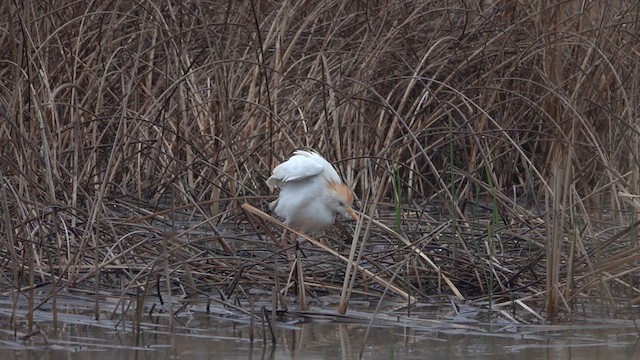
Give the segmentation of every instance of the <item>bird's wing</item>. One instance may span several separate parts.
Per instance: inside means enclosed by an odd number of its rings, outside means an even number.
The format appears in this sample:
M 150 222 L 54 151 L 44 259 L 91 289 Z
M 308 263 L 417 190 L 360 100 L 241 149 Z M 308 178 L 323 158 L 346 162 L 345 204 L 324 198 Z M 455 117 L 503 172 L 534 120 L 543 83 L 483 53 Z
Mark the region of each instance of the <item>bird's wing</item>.
M 271 177 L 267 181 L 267 185 L 271 187 L 279 187 L 283 182 L 300 180 L 320 174 L 326 169 L 322 162 L 318 161 L 317 156 L 325 162 L 327 162 L 322 157 L 314 153 L 298 150 L 294 154 L 290 159 L 282 163 L 275 168 Z
M 322 174 L 327 181 L 334 183 L 342 183 L 341 179 L 334 167 L 325 159 L 322 156 L 315 152 L 310 152 L 299 150 L 293 154 L 304 153 L 308 157 L 318 164 L 322 166 Z

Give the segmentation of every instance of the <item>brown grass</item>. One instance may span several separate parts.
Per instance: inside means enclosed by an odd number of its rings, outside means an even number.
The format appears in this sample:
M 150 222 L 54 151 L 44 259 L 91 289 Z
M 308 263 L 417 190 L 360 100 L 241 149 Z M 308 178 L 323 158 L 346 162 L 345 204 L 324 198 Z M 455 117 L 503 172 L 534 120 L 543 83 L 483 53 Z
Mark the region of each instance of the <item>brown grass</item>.
M 308 302 L 319 292 L 341 293 L 342 284 L 350 283 L 343 296 L 401 297 L 421 300 L 441 293 L 488 301 L 496 306 L 526 301 L 549 319 L 574 312 L 582 301 L 620 309 L 639 303 L 640 243 L 637 239 L 639 182 L 640 8 L 636 0 L 604 2 L 453 1 L 379 2 L 328 1 L 272 2 L 267 1 L 115 2 L 2 2 L 0 9 L 0 189 L 3 293 L 27 293 L 43 283 L 53 284 L 51 298 L 55 308 L 55 293 L 66 288 L 89 289 L 96 294 L 96 317 L 100 313 L 98 293 L 110 292 L 122 296 L 153 293 L 157 283 L 171 297 L 219 292 L 223 299 L 246 296 L 250 288 L 306 289 Z M 273 244 L 282 228 L 240 209 L 244 202 L 265 210 L 271 197 L 265 183 L 271 169 L 297 148 L 314 148 L 334 163 L 360 199 L 359 210 L 377 222 L 365 220 L 352 254 L 338 243 L 351 238 L 352 230 L 330 232 L 328 248 L 350 259 L 347 263 L 316 245 L 305 245 L 294 276 L 282 250 Z M 347 266 L 356 273 L 345 281 Z

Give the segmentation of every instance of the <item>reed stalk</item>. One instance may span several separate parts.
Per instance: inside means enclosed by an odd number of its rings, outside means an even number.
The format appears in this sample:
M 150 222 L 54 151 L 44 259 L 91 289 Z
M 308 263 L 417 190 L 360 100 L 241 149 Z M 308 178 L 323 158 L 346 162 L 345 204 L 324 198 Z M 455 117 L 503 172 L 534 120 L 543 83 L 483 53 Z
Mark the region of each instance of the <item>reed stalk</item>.
M 72 289 L 93 293 L 96 319 L 104 312 L 100 295 L 110 291 L 125 304 L 125 295 L 157 285 L 170 304 L 189 293 L 210 294 L 216 289 L 278 288 L 287 281 L 288 265 L 275 241 L 283 230 L 282 224 L 256 213 L 274 199 L 265 182 L 274 166 L 298 148 L 311 147 L 332 161 L 359 198 L 381 200 L 359 204 L 368 224 L 352 257 L 340 244 L 354 238 L 355 223 L 331 229 L 304 245 L 297 281 L 302 288 L 344 295 L 343 308 L 353 296 L 391 297 L 411 303 L 443 295 L 502 304 L 508 299 L 553 319 L 581 303 L 622 309 L 638 301 L 638 219 L 640 59 L 638 40 L 639 13 L 637 0 L 596 1 L 480 2 L 440 1 L 392 2 L 311 1 L 297 2 L 230 1 L 183 3 L 118 0 L 111 2 L 1 2 L 0 9 L 0 247 L 4 281 L 1 290 L 17 304 L 36 287 L 50 285 L 46 304 Z M 407 258 L 412 266 L 399 270 L 395 266 Z M 45 304 L 30 304 L 32 312 Z

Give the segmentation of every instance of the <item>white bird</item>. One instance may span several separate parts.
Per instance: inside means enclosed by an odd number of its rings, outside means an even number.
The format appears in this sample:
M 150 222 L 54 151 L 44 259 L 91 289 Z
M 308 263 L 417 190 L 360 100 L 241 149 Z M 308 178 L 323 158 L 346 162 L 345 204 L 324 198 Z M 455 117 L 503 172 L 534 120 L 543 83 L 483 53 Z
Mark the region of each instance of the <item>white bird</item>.
M 316 152 L 297 150 L 290 159 L 278 165 L 273 171 L 272 176 L 268 178 L 267 184 L 271 189 L 276 188 L 280 189 L 279 197 L 268 206 L 279 216 L 285 219 L 286 224 L 308 233 L 321 231 L 333 224 L 337 213 L 347 216 L 351 216 L 354 220 L 358 219 L 357 213 L 352 208 L 354 197 L 352 190 L 344 184 L 336 171 L 331 164 Z

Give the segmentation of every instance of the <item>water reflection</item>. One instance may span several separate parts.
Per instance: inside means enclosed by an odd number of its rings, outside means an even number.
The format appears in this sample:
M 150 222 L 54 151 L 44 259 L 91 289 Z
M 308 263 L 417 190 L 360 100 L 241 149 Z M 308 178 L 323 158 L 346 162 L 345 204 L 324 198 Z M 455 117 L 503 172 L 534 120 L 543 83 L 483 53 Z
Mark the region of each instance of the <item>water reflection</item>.
M 112 321 L 106 320 L 89 323 L 65 323 L 57 330 L 53 330 L 50 323 L 42 322 L 36 324 L 42 332 L 26 340 L 17 340 L 8 326 L 9 319 L 4 314 L 0 319 L 3 329 L 0 333 L 0 359 L 212 359 L 357 359 L 361 351 L 364 359 L 511 359 L 515 357 L 527 359 L 638 359 L 640 347 L 637 334 L 632 327 L 607 325 L 594 329 L 587 326 L 527 326 L 508 333 L 482 331 L 478 332 L 447 332 L 401 327 L 375 327 L 371 328 L 365 343 L 366 324 L 348 324 L 300 322 L 276 330 L 277 345 L 273 346 L 269 337 L 263 340 L 261 329 L 257 329 L 255 341 L 250 343 L 250 325 L 203 314 L 193 314 L 187 319 L 181 319 L 172 331 L 163 317 L 144 324 L 138 336 L 134 336 L 132 328 L 116 330 Z
M 444 305 L 415 307 L 410 317 L 391 306 L 376 316 L 372 328 L 368 327 L 372 309 L 350 310 L 347 317 L 338 317 L 333 309 L 314 308 L 310 311 L 279 318 L 275 333 L 276 346 L 271 339 L 271 333 L 258 316 L 252 326 L 248 312 L 239 312 L 223 305 L 192 302 L 170 322 L 165 308 L 157 308 L 153 300 L 142 306 L 145 311 L 133 317 L 135 311 L 108 297 L 101 298 L 101 320 L 95 320 L 95 303 L 85 296 L 59 293 L 56 312 L 58 324 L 55 328 L 53 310 L 44 306 L 33 312 L 34 330 L 28 334 L 28 303 L 23 296 L 15 304 L 10 297 L 0 298 L 0 359 L 136 359 L 358 359 L 361 353 L 363 359 L 514 359 L 640 359 L 639 329 L 633 321 L 593 318 L 588 322 L 557 325 L 523 325 L 516 322 L 494 320 L 491 325 L 477 322 L 488 318 L 480 312 L 459 312 L 454 316 Z M 41 299 L 36 303 L 49 304 Z

